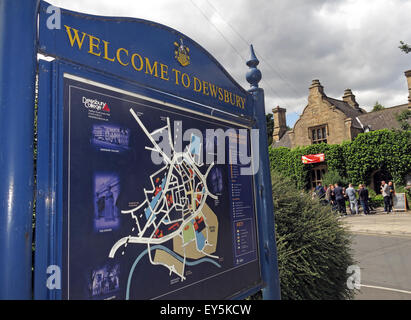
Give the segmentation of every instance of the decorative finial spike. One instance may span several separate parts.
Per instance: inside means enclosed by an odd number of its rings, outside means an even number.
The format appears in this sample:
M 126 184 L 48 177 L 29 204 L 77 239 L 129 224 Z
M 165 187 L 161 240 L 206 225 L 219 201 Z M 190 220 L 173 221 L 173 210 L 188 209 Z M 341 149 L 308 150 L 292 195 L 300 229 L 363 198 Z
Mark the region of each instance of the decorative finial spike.
M 251 54 L 250 53 L 250 58 L 246 63 L 250 68 L 255 67 L 259 64 L 259 61 L 256 56 L 253 47 L 252 43 L 250 46 L 250 50 Z
M 257 68 L 258 63 L 259 65 L 259 61 L 256 56 L 253 47 L 253 45 L 250 45 L 250 50 L 251 54 L 250 58 L 246 63 L 249 68 L 250 68 L 246 75 L 246 79 L 250 84 L 252 89 L 251 90 L 258 88 L 258 84 L 262 77 L 261 71 Z

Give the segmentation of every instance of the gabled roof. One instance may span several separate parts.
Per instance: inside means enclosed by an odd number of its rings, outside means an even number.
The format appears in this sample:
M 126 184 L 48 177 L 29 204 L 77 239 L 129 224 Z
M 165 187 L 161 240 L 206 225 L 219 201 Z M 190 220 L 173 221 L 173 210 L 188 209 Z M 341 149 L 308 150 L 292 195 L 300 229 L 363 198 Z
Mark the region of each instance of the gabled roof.
M 352 118 L 352 125 L 357 128 L 361 129 L 362 128 L 360 124 L 356 118 L 357 117 L 364 114 L 363 110 L 359 108 L 354 108 L 344 101 L 335 99 L 327 96 L 325 96 L 325 99 L 339 110 L 344 113 L 347 117 L 348 118 Z
M 377 111 L 366 113 L 358 116 L 359 121 L 360 121 L 363 127 L 368 126 L 372 131 L 376 130 L 385 129 L 400 129 L 400 125 L 395 116 L 403 111 L 408 109 L 408 104 L 404 104 L 396 106 L 387 108 Z
M 280 139 L 279 141 L 273 141 L 272 147 L 276 148 L 279 147 L 283 147 L 292 148 L 292 145 L 291 140 L 289 134 L 290 131 L 286 131 Z

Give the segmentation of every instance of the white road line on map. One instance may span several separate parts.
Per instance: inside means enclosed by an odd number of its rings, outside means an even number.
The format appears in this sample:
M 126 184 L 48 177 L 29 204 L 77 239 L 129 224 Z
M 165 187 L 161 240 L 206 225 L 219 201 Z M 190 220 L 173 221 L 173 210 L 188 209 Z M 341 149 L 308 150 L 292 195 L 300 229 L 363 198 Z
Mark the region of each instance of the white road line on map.
M 376 289 L 384 290 L 389 291 L 402 293 L 409 294 L 411 295 L 411 291 L 402 290 L 398 289 L 382 287 L 378 286 L 367 285 L 361 284 L 361 287 Z

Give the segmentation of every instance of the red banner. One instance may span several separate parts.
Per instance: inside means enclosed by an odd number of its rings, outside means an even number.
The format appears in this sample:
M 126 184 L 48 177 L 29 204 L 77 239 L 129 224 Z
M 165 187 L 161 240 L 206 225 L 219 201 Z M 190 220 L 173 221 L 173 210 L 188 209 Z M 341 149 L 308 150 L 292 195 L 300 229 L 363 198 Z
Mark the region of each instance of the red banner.
M 301 158 L 303 163 L 306 164 L 314 163 L 323 162 L 325 161 L 325 157 L 324 153 L 320 153 L 322 154 L 307 155 L 303 155 Z

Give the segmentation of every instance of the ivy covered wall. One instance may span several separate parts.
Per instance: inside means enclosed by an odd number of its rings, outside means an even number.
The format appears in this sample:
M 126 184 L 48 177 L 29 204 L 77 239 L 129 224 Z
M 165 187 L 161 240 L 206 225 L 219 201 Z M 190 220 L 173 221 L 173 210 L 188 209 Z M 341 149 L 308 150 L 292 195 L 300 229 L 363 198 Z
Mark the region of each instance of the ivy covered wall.
M 301 189 L 305 189 L 309 188 L 310 180 L 310 172 L 313 165 L 309 164 L 303 164 L 301 160 L 301 155 L 324 153 L 328 170 L 336 170 L 340 175 L 356 185 L 360 183 L 370 184 L 370 180 L 373 172 L 377 170 L 384 169 L 388 171 L 393 178 L 394 183 L 401 185 L 405 184 L 404 179 L 407 173 L 411 173 L 411 131 L 390 130 L 385 129 L 359 134 L 354 141 L 348 141 L 338 145 L 318 144 L 290 149 L 283 147 L 275 148 L 269 147 L 269 152 L 271 168 L 276 170 L 289 177 L 296 182 L 297 187 Z

